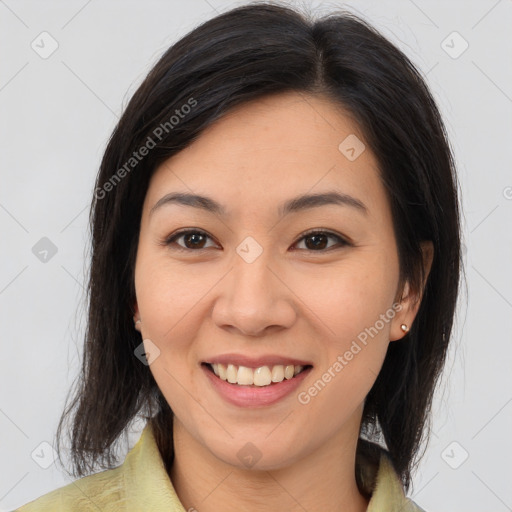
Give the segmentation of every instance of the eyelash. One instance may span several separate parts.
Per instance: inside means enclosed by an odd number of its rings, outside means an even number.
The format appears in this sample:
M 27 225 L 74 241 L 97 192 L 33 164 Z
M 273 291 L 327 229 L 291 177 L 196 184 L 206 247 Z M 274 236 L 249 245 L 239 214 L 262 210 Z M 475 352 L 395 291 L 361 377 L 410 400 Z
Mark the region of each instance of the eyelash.
M 329 237 L 337 239 L 340 246 L 339 248 L 354 245 L 339 235 L 330 231 L 319 228 L 315 228 L 300 235 L 300 238 L 292 245 L 295 245 L 299 242 L 308 237 L 319 234 L 328 236 Z M 209 234 L 204 231 L 197 229 L 184 229 L 173 234 L 161 241 L 161 245 L 168 246 L 174 243 L 178 239 L 188 234 L 198 234 L 213 239 Z M 181 246 L 178 244 L 176 248 L 177 251 L 196 252 L 205 250 L 209 248 L 192 249 Z M 298 249 L 303 250 L 310 252 L 326 252 L 332 250 L 333 246 L 326 249 L 315 250 L 309 249 Z

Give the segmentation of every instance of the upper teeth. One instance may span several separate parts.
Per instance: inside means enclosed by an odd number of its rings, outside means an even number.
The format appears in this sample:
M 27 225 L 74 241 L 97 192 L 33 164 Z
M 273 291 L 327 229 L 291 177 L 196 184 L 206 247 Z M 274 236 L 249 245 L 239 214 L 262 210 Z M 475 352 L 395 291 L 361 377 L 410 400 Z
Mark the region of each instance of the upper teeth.
M 247 367 L 230 364 L 226 365 L 220 364 L 211 364 L 212 369 L 217 376 L 223 380 L 227 380 L 229 383 L 243 385 L 247 385 L 266 386 L 271 384 L 272 382 L 277 383 L 281 382 L 285 379 L 291 379 L 303 370 L 305 366 L 297 365 L 276 365 L 271 367 L 264 366 L 254 369 Z

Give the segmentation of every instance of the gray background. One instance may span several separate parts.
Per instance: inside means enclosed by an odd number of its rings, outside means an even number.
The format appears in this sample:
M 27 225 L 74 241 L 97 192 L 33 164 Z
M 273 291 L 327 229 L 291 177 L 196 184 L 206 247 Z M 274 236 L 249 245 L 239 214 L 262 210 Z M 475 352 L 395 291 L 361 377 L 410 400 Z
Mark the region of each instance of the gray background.
M 0 212 L 2 259 L 0 268 L 1 356 L 0 419 L 0 510 L 10 510 L 70 481 L 52 462 L 51 445 L 66 394 L 79 368 L 84 321 L 83 287 L 88 249 L 87 216 L 94 180 L 106 142 L 125 104 L 149 69 L 165 49 L 199 23 L 238 4 L 219 0 L 169 1 L 26 1 L 0 0 L 0 121 L 1 167 Z M 512 0 L 451 1 L 389 0 L 383 1 L 320 2 L 319 14 L 342 5 L 364 16 L 411 57 L 425 75 L 444 116 L 455 153 L 463 195 L 465 251 L 468 290 L 463 287 L 450 357 L 436 398 L 432 438 L 414 480 L 413 499 L 429 512 L 512 510 L 510 471 L 512 416 L 512 270 L 512 175 L 510 165 L 512 138 Z M 300 2 L 315 9 L 319 2 Z M 59 47 L 48 57 L 53 44 Z

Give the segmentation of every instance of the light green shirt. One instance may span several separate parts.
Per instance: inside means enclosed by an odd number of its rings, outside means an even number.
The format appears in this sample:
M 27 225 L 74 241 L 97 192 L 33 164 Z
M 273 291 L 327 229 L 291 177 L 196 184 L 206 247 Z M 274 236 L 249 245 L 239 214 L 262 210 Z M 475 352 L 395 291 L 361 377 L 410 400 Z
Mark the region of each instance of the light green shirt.
M 135 446 L 130 450 L 123 463 L 118 467 L 81 478 L 65 486 L 50 492 L 18 508 L 15 512 L 83 512 L 87 511 L 96 512 L 147 512 L 187 512 L 180 501 L 166 471 L 152 431 L 151 424 L 147 424 Z M 367 512 L 426 512 L 405 497 L 401 483 L 387 455 L 382 453 L 375 481 L 371 483 L 373 490 Z

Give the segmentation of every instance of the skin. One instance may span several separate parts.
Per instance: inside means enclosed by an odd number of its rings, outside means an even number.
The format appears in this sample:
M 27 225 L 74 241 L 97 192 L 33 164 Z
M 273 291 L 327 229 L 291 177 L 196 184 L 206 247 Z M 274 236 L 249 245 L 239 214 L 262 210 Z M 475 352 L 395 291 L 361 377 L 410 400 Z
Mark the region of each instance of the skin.
M 143 340 L 150 339 L 161 351 L 149 368 L 174 413 L 175 461 L 169 476 L 186 510 L 192 507 L 201 512 L 250 510 L 331 511 L 365 511 L 369 502 L 359 493 L 355 479 L 355 453 L 364 401 L 380 370 L 389 344 L 404 337 L 400 324 L 412 325 L 422 297 L 399 288 L 399 263 L 389 203 L 378 173 L 377 161 L 368 147 L 352 162 L 337 147 L 350 133 L 365 141 L 357 124 L 326 98 L 296 93 L 278 94 L 237 107 L 203 132 L 196 141 L 160 166 L 153 175 L 144 202 L 135 272 L 136 297 L 135 318 Z M 250 355 L 279 354 L 310 361 L 314 367 L 297 391 L 275 404 L 251 409 L 228 404 L 212 387 L 199 363 L 213 356 L 232 352 Z M 297 393 L 308 390 L 365 329 L 369 328 L 402 297 L 401 309 L 308 404 L 299 403 Z M 367 215 L 347 205 L 325 205 L 279 217 L 277 206 L 294 196 L 335 190 L 350 195 L 365 203 Z M 189 206 L 167 204 L 150 213 L 156 202 L 168 193 L 177 191 L 205 195 L 224 205 L 229 216 L 224 217 Z M 260 257 L 248 264 L 235 249 L 249 235 L 263 248 Z M 342 245 L 337 238 L 324 238 L 319 250 L 304 232 L 317 227 L 345 237 L 353 245 Z M 252 468 L 245 467 L 236 453 L 249 442 L 256 446 L 262 456 Z M 197 242 L 182 236 L 166 247 L 162 241 L 182 228 L 201 230 L 210 236 Z M 425 265 L 428 274 L 432 258 L 432 244 L 424 243 Z

